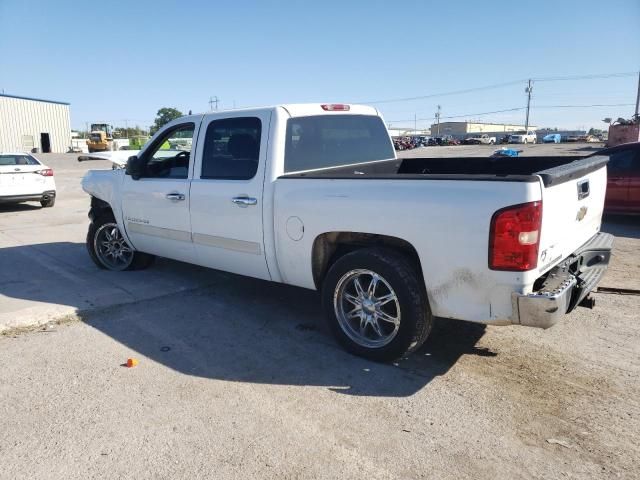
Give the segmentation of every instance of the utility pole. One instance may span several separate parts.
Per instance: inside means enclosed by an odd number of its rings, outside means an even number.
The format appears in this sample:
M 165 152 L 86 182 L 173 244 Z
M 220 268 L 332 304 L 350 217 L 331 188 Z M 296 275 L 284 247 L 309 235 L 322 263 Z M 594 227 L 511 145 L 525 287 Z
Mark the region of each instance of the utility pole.
M 218 109 L 218 106 L 219 100 L 217 96 L 212 96 L 214 97 L 210 97 L 209 103 L 210 107 L 210 110 L 214 110 L 213 106 L 215 103 L 215 111 L 219 110 Z
M 527 99 L 526 116 L 525 127 L 525 131 L 528 132 L 529 125 L 530 105 L 532 89 L 532 81 L 530 78 L 528 81 L 528 86 L 524 89 L 527 94 Z
M 128 133 L 129 133 L 128 130 L 128 119 L 124 119 L 125 125 L 125 138 L 129 138 Z
M 414 135 L 417 134 L 417 116 L 414 112 Z
M 638 86 L 636 102 L 635 113 L 636 116 L 640 116 L 640 70 L 638 73 Z
M 436 135 L 439 136 L 440 134 L 440 125 L 441 109 L 441 105 L 437 105 L 437 111 L 435 115 L 437 122 L 437 130 Z

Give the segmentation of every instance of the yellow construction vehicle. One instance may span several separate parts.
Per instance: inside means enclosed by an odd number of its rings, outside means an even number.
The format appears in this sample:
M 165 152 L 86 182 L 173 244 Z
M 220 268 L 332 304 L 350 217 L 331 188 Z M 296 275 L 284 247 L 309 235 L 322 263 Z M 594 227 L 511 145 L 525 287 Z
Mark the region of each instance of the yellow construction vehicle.
M 91 125 L 91 130 L 89 134 L 89 139 L 86 141 L 89 153 L 114 150 L 113 141 L 113 126 L 105 123 L 95 123 Z

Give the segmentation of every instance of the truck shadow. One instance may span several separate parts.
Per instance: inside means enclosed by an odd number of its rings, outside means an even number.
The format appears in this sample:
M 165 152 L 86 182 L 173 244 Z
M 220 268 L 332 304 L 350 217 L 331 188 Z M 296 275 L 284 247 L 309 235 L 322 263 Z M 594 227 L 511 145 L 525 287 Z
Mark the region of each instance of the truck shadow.
M 6 204 L 0 203 L 0 213 L 9 212 L 19 212 L 42 209 L 43 207 L 36 203 L 8 203 Z
M 121 364 L 130 355 L 152 360 L 183 374 L 225 381 L 302 386 L 322 386 L 347 395 L 402 397 L 413 395 L 433 379 L 447 373 L 463 355 L 493 356 L 497 354 L 476 345 L 486 330 L 483 325 L 437 319 L 431 336 L 422 348 L 409 357 L 391 364 L 374 363 L 348 354 L 338 346 L 325 325 L 319 296 L 316 292 L 201 268 L 163 259 L 150 269 L 142 272 L 102 272 L 85 260 L 84 244 L 71 243 L 39 244 L 52 259 L 77 255 L 82 260 L 73 266 L 80 276 L 89 275 L 112 279 L 127 276 L 120 284 L 125 285 L 133 281 L 152 282 L 154 277 L 174 273 L 176 277 L 199 276 L 201 286 L 185 291 L 178 291 L 151 299 L 87 310 L 87 301 L 69 294 L 52 299 L 45 289 L 31 287 L 29 274 L 14 270 L 13 279 L 23 287 L 9 289 L 4 295 L 31 301 L 68 304 L 79 309 L 79 315 L 83 322 L 122 344 L 122 357 L 114 360 Z M 21 253 L 16 250 L 33 248 L 23 246 L 0 249 L 0 267 L 4 258 Z M 50 282 L 61 281 L 53 277 Z

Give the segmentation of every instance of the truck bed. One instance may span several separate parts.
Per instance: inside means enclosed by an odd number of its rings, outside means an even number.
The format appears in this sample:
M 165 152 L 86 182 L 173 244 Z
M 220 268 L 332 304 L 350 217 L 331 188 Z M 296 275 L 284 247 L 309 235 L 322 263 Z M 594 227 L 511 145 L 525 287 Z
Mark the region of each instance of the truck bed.
M 583 176 L 604 166 L 608 162 L 608 157 L 556 156 L 532 157 L 498 157 L 409 158 L 388 160 L 338 167 L 327 168 L 304 172 L 298 172 L 284 175 L 283 178 L 380 179 L 430 179 L 526 182 L 537 182 L 540 176 L 545 186 L 555 185 Z

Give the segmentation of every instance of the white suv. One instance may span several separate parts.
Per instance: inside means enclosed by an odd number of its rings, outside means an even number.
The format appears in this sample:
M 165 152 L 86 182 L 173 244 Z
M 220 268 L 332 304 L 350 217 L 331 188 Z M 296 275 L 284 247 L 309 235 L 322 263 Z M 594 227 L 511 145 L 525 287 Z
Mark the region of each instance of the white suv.
M 537 140 L 537 136 L 535 131 L 531 130 L 527 132 L 523 131 L 517 132 L 509 136 L 509 143 L 526 144 L 530 143 L 535 144 Z
M 53 170 L 44 165 L 32 155 L 25 153 L 8 153 L 0 152 L 0 203 L 17 203 L 29 201 L 39 201 L 43 207 L 51 207 L 55 204 L 56 191 L 55 182 L 53 176 Z

